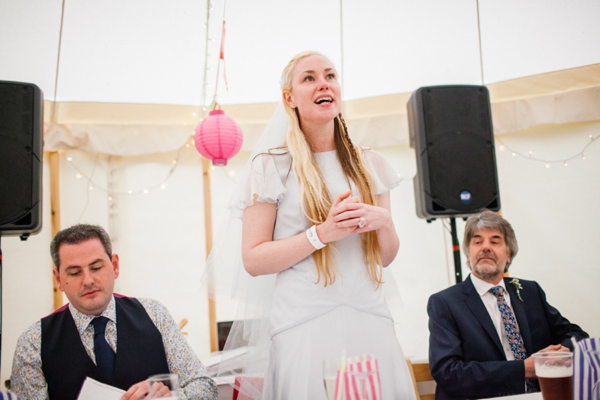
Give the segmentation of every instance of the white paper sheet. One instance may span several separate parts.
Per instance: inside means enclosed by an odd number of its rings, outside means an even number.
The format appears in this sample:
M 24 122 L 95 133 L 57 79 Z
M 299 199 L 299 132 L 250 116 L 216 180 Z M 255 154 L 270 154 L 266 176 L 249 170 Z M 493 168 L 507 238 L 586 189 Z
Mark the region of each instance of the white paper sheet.
M 99 382 L 91 378 L 87 377 L 84 382 L 78 397 L 78 400 L 120 400 L 125 391 L 115 387 L 105 384 Z

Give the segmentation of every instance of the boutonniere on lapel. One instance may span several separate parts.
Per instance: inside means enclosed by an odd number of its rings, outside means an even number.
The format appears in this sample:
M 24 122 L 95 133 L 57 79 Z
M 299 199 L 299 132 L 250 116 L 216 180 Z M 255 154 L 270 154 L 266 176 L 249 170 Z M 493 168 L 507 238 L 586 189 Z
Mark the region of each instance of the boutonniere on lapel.
M 523 302 L 520 292 L 523 288 L 520 282 L 517 278 L 514 278 L 509 282 L 515 287 L 517 295 L 519 299 L 519 300 Z

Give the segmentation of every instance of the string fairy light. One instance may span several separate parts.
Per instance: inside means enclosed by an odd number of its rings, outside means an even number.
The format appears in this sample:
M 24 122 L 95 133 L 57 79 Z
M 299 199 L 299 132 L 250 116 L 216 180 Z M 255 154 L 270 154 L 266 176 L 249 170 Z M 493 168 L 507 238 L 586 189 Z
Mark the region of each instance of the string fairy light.
M 178 149 L 176 157 L 171 162 L 171 167 L 165 177 L 159 182 L 138 190 L 129 189 L 125 191 L 117 191 L 115 188 L 115 168 L 112 166 L 114 157 L 109 155 L 107 159 L 107 185 L 105 186 L 96 183 L 93 179 L 93 173 L 89 174 L 79 167 L 72 157 L 66 156 L 62 150 L 58 152 L 77 172 L 75 176 L 78 179 L 85 178 L 87 182 L 88 191 L 97 190 L 107 193 L 108 208 L 110 217 L 117 215 L 117 207 L 116 200 L 117 196 L 148 194 L 152 191 L 159 189 L 164 190 L 167 188 L 167 182 L 171 177 L 181 163 L 179 162 L 184 149 L 193 148 L 193 138 Z M 225 168 L 224 177 L 229 179 L 236 183 L 237 170 L 233 167 Z M 97 165 L 99 154 L 98 152 L 95 159 L 94 170 Z M 212 165 L 211 170 L 216 169 Z
M 147 194 L 151 191 L 158 189 L 166 189 L 166 183 L 171 177 L 179 164 L 179 160 L 181 156 L 182 150 L 186 148 L 185 144 L 178 149 L 176 157 L 172 162 L 172 164 L 166 176 L 159 182 L 138 190 L 129 189 L 126 191 L 116 191 L 114 188 L 114 168 L 109 166 L 107 176 L 107 187 L 100 185 L 93 181 L 93 171 L 89 175 L 84 171 L 74 162 L 72 157 L 66 157 L 61 151 L 60 153 L 77 172 L 77 175 L 81 175 L 87 179 L 89 190 L 97 189 L 106 193 L 109 204 L 109 212 L 117 206 L 111 208 L 112 204 L 114 204 L 114 198 L 118 195 L 132 195 Z M 97 153 L 94 165 L 94 171 L 96 167 L 99 153 Z M 108 163 L 110 165 L 112 156 L 109 156 Z
M 590 135 L 588 136 L 590 141 L 576 154 L 566 158 L 552 160 L 534 156 L 534 154 L 531 150 L 526 153 L 523 153 L 510 147 L 500 139 L 495 139 L 499 143 L 498 147 L 500 151 L 508 150 L 511 154 L 514 157 L 518 156 L 531 161 L 539 162 L 544 164 L 546 168 L 550 168 L 551 164 L 563 164 L 564 167 L 568 167 L 569 162 L 579 159 L 586 160 L 585 152 L 588 147 L 593 144 L 596 140 L 600 138 L 600 134 L 596 136 Z

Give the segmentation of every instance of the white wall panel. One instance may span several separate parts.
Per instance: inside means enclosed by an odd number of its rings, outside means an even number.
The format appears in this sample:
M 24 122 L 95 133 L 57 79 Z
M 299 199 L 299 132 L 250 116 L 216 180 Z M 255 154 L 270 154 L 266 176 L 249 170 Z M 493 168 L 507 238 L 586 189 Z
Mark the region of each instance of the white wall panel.
M 229 0 L 225 16 L 227 24 L 225 51 L 228 92 L 222 74 L 219 83 L 219 101 L 225 104 L 271 102 L 279 99 L 279 76 L 287 61 L 296 53 L 309 49 L 325 53 L 343 73 L 345 98 L 350 99 L 411 91 L 421 86 L 447 84 L 481 84 L 478 20 L 478 5 L 481 28 L 484 77 L 486 83 L 600 62 L 600 4 L 597 0 L 468 1 L 462 0 L 344 1 L 340 10 L 340 2 L 311 0 L 301 2 L 268 0 L 256 1 Z M 206 3 L 189 0 L 171 2 L 135 0 L 125 2 L 114 0 L 65 1 L 57 100 L 66 101 L 145 103 L 198 105 L 202 102 L 206 31 Z M 47 99 L 53 98 L 62 1 L 6 1 L 0 5 L 0 79 L 34 82 L 41 86 Z M 207 104 L 214 94 L 224 1 L 213 1 L 209 31 L 209 44 Z M 341 45 L 341 13 L 343 17 L 343 67 Z
M 115 0 L 105 1 L 86 0 L 66 2 L 57 100 L 63 101 L 89 101 L 176 104 L 193 104 L 199 102 L 204 65 L 205 30 L 204 26 L 206 10 L 203 2 L 181 1 L 170 2 L 137 0 L 124 2 Z
M 481 84 L 477 24 L 476 6 L 474 1 L 421 1 L 415 0 L 403 1 L 377 0 L 369 3 L 349 1 L 344 2 L 344 71 L 346 99 L 352 99 L 393 93 L 410 92 L 422 86 L 449 84 Z
M 33 83 L 41 88 L 46 99 L 52 99 L 54 95 L 61 13 L 61 0 L 1 0 L 0 5 L 0 80 L 28 82 Z
M 482 46 L 485 82 L 489 83 L 596 63 L 600 62 L 600 2 L 596 0 L 531 0 L 482 1 L 478 2 L 480 7 L 482 34 Z

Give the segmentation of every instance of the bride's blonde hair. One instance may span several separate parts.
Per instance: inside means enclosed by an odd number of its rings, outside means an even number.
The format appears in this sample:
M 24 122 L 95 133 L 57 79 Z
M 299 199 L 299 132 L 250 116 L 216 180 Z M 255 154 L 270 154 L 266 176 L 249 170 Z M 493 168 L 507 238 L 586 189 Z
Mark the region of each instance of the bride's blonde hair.
M 308 51 L 295 55 L 283 70 L 281 80 L 283 103 L 289 122 L 286 138 L 287 148 L 293 161 L 292 165 L 298 179 L 303 202 L 301 203 L 304 213 L 313 224 L 323 223 L 326 219 L 332 204 L 332 200 L 314 156 L 312 144 L 306 138 L 301 128 L 297 110 L 290 107 L 285 100 L 285 93 L 292 93 L 292 73 L 298 61 L 312 55 L 324 56 L 318 52 Z M 334 139 L 338 157 L 346 178 L 352 179 L 358 189 L 363 202 L 372 206 L 376 203 L 371 180 L 366 167 L 361 150 L 353 144 L 348 134 L 347 127 L 340 113 L 334 120 Z M 382 282 L 382 266 L 377 239 L 377 234 L 375 230 L 360 234 L 363 253 L 369 275 L 379 286 Z M 331 243 L 322 249 L 315 251 L 313 255 L 317 271 L 317 283 L 323 275 L 325 286 L 335 282 L 336 274 L 331 255 L 332 248 Z

